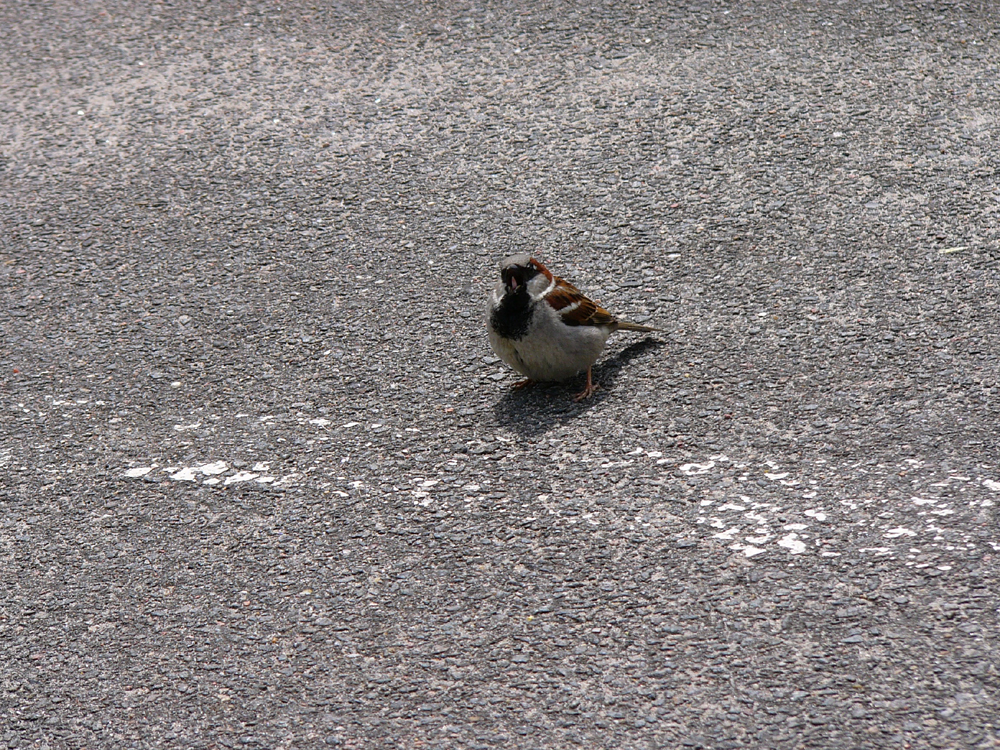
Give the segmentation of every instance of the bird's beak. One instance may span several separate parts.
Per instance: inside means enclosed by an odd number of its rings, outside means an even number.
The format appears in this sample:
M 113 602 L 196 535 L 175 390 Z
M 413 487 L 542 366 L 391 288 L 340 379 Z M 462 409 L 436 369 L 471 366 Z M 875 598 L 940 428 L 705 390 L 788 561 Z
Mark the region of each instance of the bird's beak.
M 511 275 L 509 279 L 509 285 L 511 292 L 516 291 L 518 285 L 518 281 L 515 275 Z

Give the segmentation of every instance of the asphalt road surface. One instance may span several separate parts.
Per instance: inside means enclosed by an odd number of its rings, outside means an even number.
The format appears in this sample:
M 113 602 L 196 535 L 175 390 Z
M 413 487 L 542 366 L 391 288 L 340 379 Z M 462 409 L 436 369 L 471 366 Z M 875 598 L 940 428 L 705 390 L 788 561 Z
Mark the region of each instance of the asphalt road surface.
M 935 0 L 639 3 L 57 2 L 0 3 L 0 748 L 1000 748 L 1000 528 L 1000 324 L 1000 23 L 993 1 Z M 617 334 L 596 370 L 597 396 L 574 405 L 582 381 L 521 391 L 487 346 L 482 310 L 502 256 L 530 250 L 617 313 L 665 329 L 661 335 Z

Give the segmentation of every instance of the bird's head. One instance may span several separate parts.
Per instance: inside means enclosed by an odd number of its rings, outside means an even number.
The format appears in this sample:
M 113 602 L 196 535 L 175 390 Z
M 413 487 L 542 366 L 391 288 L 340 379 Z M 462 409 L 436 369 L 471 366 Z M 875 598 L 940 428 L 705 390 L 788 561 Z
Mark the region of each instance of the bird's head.
M 504 258 L 500 266 L 500 271 L 506 294 L 528 294 L 531 286 L 537 286 L 538 282 L 532 285 L 531 281 L 541 276 L 543 283 L 547 286 L 552 277 L 543 265 L 526 253 L 521 253 Z

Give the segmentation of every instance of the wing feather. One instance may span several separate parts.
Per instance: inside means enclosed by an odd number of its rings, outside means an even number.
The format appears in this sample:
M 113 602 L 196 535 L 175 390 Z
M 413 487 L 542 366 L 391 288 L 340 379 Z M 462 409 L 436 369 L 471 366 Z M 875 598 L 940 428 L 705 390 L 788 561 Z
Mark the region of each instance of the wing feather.
M 588 298 L 573 285 L 563 279 L 556 277 L 556 286 L 545 298 L 552 308 L 558 312 L 567 325 L 576 326 L 617 327 L 617 320 L 614 315 Z

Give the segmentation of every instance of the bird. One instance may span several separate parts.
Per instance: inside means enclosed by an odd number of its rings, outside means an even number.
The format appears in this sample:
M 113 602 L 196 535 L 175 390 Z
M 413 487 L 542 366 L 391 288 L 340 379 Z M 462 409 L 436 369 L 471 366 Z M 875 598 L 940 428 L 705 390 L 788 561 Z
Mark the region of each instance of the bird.
M 575 402 L 588 398 L 597 390 L 592 378 L 592 366 L 600 356 L 610 335 L 616 331 L 654 332 L 660 329 L 634 323 L 617 317 L 587 297 L 569 281 L 554 275 L 540 262 L 525 252 L 504 258 L 500 265 L 500 282 L 489 295 L 487 307 L 487 327 L 490 346 L 503 361 L 527 379 L 514 384 L 517 389 L 538 381 L 564 381 L 586 371 L 587 378 L 584 390 L 575 396 Z

